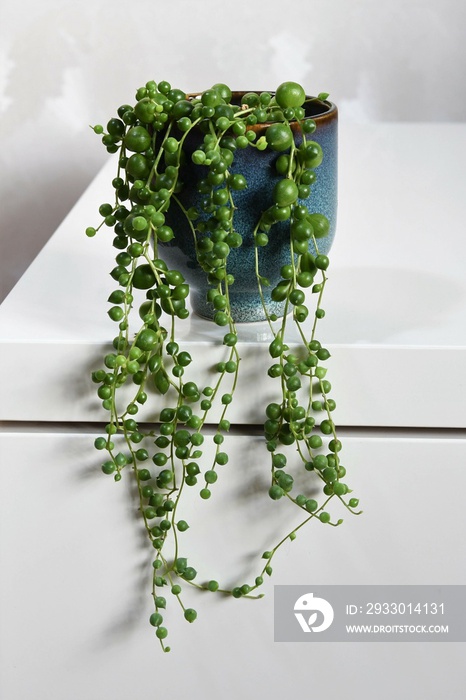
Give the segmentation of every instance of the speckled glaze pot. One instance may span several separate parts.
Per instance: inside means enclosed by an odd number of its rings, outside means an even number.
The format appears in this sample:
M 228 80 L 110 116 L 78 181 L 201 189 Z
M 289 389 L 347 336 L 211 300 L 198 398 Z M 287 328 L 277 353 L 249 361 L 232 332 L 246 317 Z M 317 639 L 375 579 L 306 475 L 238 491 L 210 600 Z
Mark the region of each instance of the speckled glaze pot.
M 232 314 L 235 322 L 249 322 L 265 320 L 264 309 L 259 295 L 255 269 L 255 252 L 253 232 L 261 213 L 273 204 L 272 194 L 275 183 L 279 180 L 274 164 L 280 154 L 267 148 L 264 152 L 253 148 L 236 150 L 234 162 L 230 168 L 230 172 L 244 174 L 248 184 L 247 189 L 233 192 L 234 203 L 237 208 L 234 214 L 234 229 L 244 237 L 242 247 L 231 250 L 227 260 L 228 272 L 234 275 L 235 281 L 229 291 Z M 318 240 L 319 253 L 325 254 L 329 252 L 335 235 L 337 208 L 337 127 L 338 117 L 337 108 L 333 103 L 315 100 L 307 106 L 306 117 L 314 119 L 317 128 L 310 138 L 321 145 L 324 155 L 323 161 L 316 169 L 316 180 L 308 199 L 299 201 L 311 211 L 323 214 L 330 220 L 330 229 L 327 236 Z M 191 303 L 194 311 L 202 317 L 213 318 L 214 310 L 205 297 L 210 286 L 207 282 L 205 273 L 197 264 L 192 232 L 180 210 L 172 207 L 166 219 L 175 231 L 174 239 L 163 246 L 162 256 L 169 265 L 181 271 L 191 286 Z M 270 281 L 270 287 L 263 288 L 268 313 L 283 315 L 283 304 L 273 301 L 270 297 L 271 290 L 281 279 L 280 268 L 290 262 L 289 222 L 274 224 L 269 233 L 269 243 L 260 250 L 260 273 Z M 207 174 L 207 168 L 193 165 L 188 155 L 202 144 L 203 135 L 199 132 L 198 136 L 186 140 L 184 149 L 188 156 L 180 174 L 185 186 L 178 196 L 185 208 L 198 205 L 202 197 L 197 190 L 197 181 Z M 302 142 L 302 136 L 297 123 L 291 123 L 297 146 Z M 265 123 L 253 126 L 258 138 L 264 134 L 269 124 Z M 233 93 L 233 101 L 240 102 L 243 93 Z M 314 253 L 312 242 L 309 249 Z

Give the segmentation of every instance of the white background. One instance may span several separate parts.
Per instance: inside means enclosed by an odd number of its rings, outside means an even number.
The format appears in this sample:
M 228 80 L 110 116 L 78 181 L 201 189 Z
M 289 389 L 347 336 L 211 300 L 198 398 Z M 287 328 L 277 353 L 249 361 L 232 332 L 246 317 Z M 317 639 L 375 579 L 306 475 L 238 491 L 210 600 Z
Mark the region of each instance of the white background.
M 2 143 L 0 155 L 0 300 L 7 294 L 103 163 L 107 154 L 88 125 L 107 121 L 121 103 L 131 101 L 136 88 L 150 79 L 165 80 L 187 91 L 204 89 L 221 80 L 234 89 L 274 89 L 281 81 L 292 79 L 302 83 L 308 93 L 327 91 L 339 106 L 342 121 L 464 121 L 466 117 L 464 78 L 466 63 L 466 6 L 463 0 L 391 0 L 390 4 L 372 0 L 315 0 L 311 2 L 272 0 L 267 2 L 204 0 L 201 4 L 187 0 L 134 0 L 120 3 L 110 0 L 77 3 L 73 0 L 3 1 L 0 7 L 0 132 Z M 435 157 L 435 144 L 426 144 Z

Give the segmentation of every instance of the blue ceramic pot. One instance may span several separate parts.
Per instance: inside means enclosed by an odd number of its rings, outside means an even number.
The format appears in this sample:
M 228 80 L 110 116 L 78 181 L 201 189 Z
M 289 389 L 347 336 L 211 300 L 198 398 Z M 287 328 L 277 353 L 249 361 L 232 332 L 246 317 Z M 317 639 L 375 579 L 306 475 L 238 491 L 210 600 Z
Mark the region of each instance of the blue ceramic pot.
M 237 208 L 234 214 L 234 228 L 243 238 L 242 247 L 231 250 L 227 262 L 228 272 L 234 275 L 235 280 L 229 291 L 232 315 L 236 322 L 247 322 L 265 320 L 264 310 L 258 290 L 255 268 L 255 251 L 253 231 L 262 212 L 273 204 L 272 194 L 275 183 L 280 179 L 274 165 L 280 154 L 269 149 L 262 151 L 250 147 L 242 150 L 237 149 L 230 172 L 244 174 L 248 184 L 247 189 L 233 192 L 234 203 Z M 314 100 L 307 108 L 306 118 L 311 118 L 316 122 L 317 128 L 310 138 L 321 145 L 324 155 L 322 163 L 316 168 L 316 181 L 312 186 L 312 192 L 308 199 L 298 201 L 311 211 L 323 214 L 329 219 L 330 229 L 327 237 L 318 239 L 319 253 L 328 254 L 335 234 L 337 207 L 337 108 L 333 103 Z M 207 300 L 206 295 L 209 288 L 205 273 L 197 263 L 192 232 L 179 208 L 172 206 L 167 214 L 167 223 L 172 226 L 176 236 L 168 243 L 163 245 L 162 256 L 170 266 L 181 271 L 191 286 L 191 303 L 194 311 L 202 317 L 213 318 L 214 310 Z M 271 291 L 281 279 L 280 268 L 290 262 L 289 221 L 274 224 L 269 233 L 269 243 L 259 250 L 259 272 L 270 281 L 270 287 L 262 287 L 268 312 L 283 315 L 283 304 L 273 301 L 270 297 Z M 193 165 L 189 157 L 202 143 L 203 135 L 200 131 L 198 135 L 186 140 L 184 148 L 187 157 L 180 174 L 185 187 L 178 196 L 184 207 L 199 206 L 202 197 L 197 190 L 197 182 L 207 174 L 207 168 Z M 253 126 L 258 138 L 264 134 L 269 124 L 265 123 Z M 297 124 L 292 124 L 296 145 L 301 144 L 302 136 Z M 239 101 L 243 93 L 234 93 L 234 99 Z M 311 242 L 309 250 L 315 252 Z

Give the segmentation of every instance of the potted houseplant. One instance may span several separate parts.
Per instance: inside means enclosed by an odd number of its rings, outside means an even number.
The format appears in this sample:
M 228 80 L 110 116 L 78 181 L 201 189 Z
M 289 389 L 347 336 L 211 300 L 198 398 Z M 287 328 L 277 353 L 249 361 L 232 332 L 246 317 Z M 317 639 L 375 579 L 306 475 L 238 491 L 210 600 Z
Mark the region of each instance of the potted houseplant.
M 180 602 L 186 619 L 192 623 L 198 613 L 183 603 L 184 584 L 239 597 L 257 597 L 277 550 L 311 519 L 335 526 L 327 505 L 338 498 L 351 513 L 357 512 L 358 500 L 351 495 L 340 459 L 341 446 L 332 416 L 335 406 L 325 364 L 330 354 L 317 338 L 317 324 L 324 315 L 322 304 L 336 215 L 336 109 L 323 94 L 309 98 L 298 83 L 284 82 L 273 92 L 234 93 L 223 83 L 197 94 L 187 94 L 163 82 L 151 81 L 136 91 L 135 103 L 122 105 L 105 127 L 94 126 L 108 152 L 118 154 L 112 201 L 100 205 L 101 224 L 85 231 L 92 238 L 101 227 L 113 228 L 117 263 L 110 273 L 115 281 L 108 313 L 118 328 L 112 349 L 92 376 L 104 409 L 110 414 L 104 435 L 96 439 L 94 446 L 105 454 L 101 470 L 120 482 L 123 470 L 130 470 L 137 486 L 140 511 L 153 553 L 153 589 L 154 611 L 149 619 L 165 651 L 167 631 L 163 619 L 167 590 Z M 276 381 L 276 400 L 264 406 L 264 450 L 270 475 L 268 490 L 271 500 L 287 499 L 303 512 L 302 522 L 263 554 L 263 563 L 254 579 L 226 590 L 214 580 L 199 582 L 181 543 L 188 524 L 182 517 L 182 501 L 192 496 L 210 499 L 220 466 L 227 463 L 228 409 L 234 398 L 240 367 L 237 323 L 264 321 L 270 334 L 268 375 Z M 225 360 L 217 364 L 214 383 L 197 376 L 190 353 L 180 346 L 176 328 L 190 317 L 189 298 L 195 313 L 211 318 L 225 352 Z M 299 466 L 320 481 L 320 498 L 296 491 L 294 474 Z M 153 416 L 154 427 L 142 426 L 138 418 L 141 407 L 151 400 L 151 391 L 165 398 L 164 407 Z M 204 427 L 212 424 L 215 415 L 214 461 L 203 464 Z M 296 323 L 302 348 L 287 347 L 287 327 Z

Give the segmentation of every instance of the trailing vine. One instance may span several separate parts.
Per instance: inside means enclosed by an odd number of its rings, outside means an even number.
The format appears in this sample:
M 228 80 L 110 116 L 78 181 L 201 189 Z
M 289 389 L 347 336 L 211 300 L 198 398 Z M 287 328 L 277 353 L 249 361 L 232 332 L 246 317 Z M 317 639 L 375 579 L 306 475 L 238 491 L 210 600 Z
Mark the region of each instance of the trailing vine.
M 358 512 L 358 499 L 350 496 L 340 455 L 342 447 L 332 415 L 335 406 L 325 364 L 331 354 L 317 339 L 317 323 L 325 314 L 322 303 L 330 258 L 319 252 L 319 241 L 329 233 L 329 222 L 323 214 L 311 213 L 305 204 L 324 154 L 320 145 L 311 138 L 317 124 L 306 114 L 310 101 L 326 101 L 327 95 L 307 99 L 303 87 L 291 82 L 281 84 L 275 93 L 246 93 L 238 104 L 233 103 L 231 90 L 222 83 L 191 97 L 164 82 L 149 82 L 137 91 L 135 105 L 122 105 L 106 127 L 94 126 L 108 152 L 118 154 L 117 174 L 113 180 L 114 200 L 100 205 L 101 225 L 85 229 L 90 238 L 103 226 L 114 230 L 113 246 L 118 250 L 111 274 L 117 286 L 109 298 L 109 316 L 119 327 L 111 351 L 105 355 L 102 367 L 91 374 L 104 410 L 109 413 L 104 435 L 95 439 L 95 447 L 106 454 L 101 470 L 120 482 L 124 470 L 130 470 L 137 486 L 141 516 L 153 553 L 152 595 L 155 609 L 149 619 L 164 650 L 169 651 L 164 615 L 168 591 L 178 602 L 187 621 L 194 622 L 198 612 L 185 604 L 185 585 L 240 597 L 258 597 L 265 577 L 272 574 L 272 562 L 279 548 L 312 519 L 337 527 L 343 520 L 333 521 L 328 508 L 332 499 L 339 500 L 350 513 Z M 210 499 L 221 468 L 230 460 L 225 446 L 230 426 L 227 412 L 234 398 L 241 362 L 237 346 L 238 334 L 230 297 L 236 281 L 229 267 L 230 254 L 243 246 L 243 236 L 235 224 L 237 194 L 249 186 L 242 172 L 234 172 L 235 153 L 248 149 L 276 152 L 275 170 L 279 177 L 273 187 L 272 204 L 257 213 L 253 237 L 256 285 L 270 333 L 268 376 L 276 381 L 276 401 L 265 406 L 264 435 L 270 470 L 269 495 L 272 500 L 287 499 L 302 512 L 302 521 L 263 554 L 263 561 L 255 579 L 227 590 L 215 580 L 197 582 L 197 572 L 183 548 L 183 534 L 189 527 L 182 514 L 183 500 L 194 487 L 201 499 Z M 182 272 L 164 263 L 164 252 L 177 239 L 180 216 L 191 239 L 191 245 L 207 284 L 206 301 L 225 347 L 225 358 L 215 365 L 215 380 L 208 384 L 196 372 L 191 354 L 179 344 L 178 326 L 191 317 L 187 302 L 190 286 Z M 262 265 L 262 255 L 277 224 L 287 224 L 288 262 L 278 269 L 278 282 L 272 283 Z M 155 427 L 148 427 L 137 416 L 153 391 L 166 397 Z M 295 478 L 299 465 L 322 483 L 321 499 L 296 491 Z M 199 171 L 196 180 L 197 200 L 185 202 L 183 174 L 187 161 Z M 292 353 L 286 342 L 290 323 L 296 324 L 302 347 Z M 205 440 L 213 440 L 214 458 L 206 462 Z M 280 313 L 271 312 L 266 295 L 280 308 Z M 257 125 L 266 124 L 265 133 L 257 137 Z M 300 143 L 292 132 L 298 127 Z

